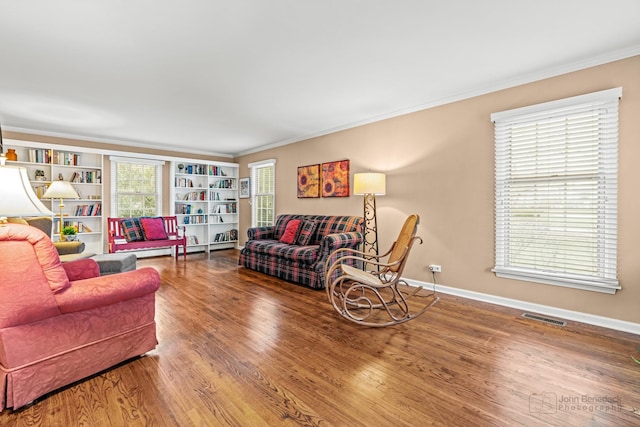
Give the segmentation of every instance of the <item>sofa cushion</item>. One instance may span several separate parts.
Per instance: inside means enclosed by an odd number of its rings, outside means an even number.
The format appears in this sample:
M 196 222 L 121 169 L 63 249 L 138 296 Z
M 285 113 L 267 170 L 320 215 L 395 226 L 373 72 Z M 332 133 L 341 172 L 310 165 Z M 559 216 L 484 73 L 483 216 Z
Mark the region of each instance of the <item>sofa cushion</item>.
M 295 219 L 289 221 L 286 226 L 284 234 L 280 237 L 279 242 L 289 244 L 295 244 L 299 228 L 300 228 L 301 220 Z
M 307 264 L 312 264 L 317 260 L 319 245 L 306 246 L 288 245 L 275 240 L 254 240 L 246 242 L 245 247 L 247 251 L 253 252 L 259 254 L 266 254 L 276 258 L 281 258 L 288 259 Z
M 274 239 L 279 240 L 285 232 L 286 226 L 290 220 L 295 219 L 304 219 L 303 215 L 284 214 L 278 216 L 274 225 L 273 228 L 274 235 L 273 236 Z
M 317 226 L 316 221 L 310 220 L 304 220 L 301 225 L 298 234 L 297 240 L 297 244 L 303 246 L 309 245 L 309 244 Z
M 164 223 L 162 217 L 145 217 L 140 219 L 140 223 L 146 240 L 163 240 L 168 238 L 164 227 Z
M 144 237 L 139 218 L 125 218 L 121 220 L 121 226 L 125 239 L 126 237 L 127 242 L 142 241 L 144 240 Z

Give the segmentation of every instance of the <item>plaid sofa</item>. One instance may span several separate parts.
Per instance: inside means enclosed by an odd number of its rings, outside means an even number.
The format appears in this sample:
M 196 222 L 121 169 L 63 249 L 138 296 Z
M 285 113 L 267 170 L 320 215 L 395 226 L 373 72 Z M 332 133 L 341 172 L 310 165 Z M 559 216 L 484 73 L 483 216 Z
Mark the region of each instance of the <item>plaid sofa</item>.
M 358 249 L 363 241 L 364 218 L 355 216 L 334 216 L 285 214 L 277 216 L 275 226 L 249 228 L 248 233 L 248 240 L 240 253 L 239 264 L 247 268 L 278 277 L 285 280 L 322 290 L 325 286 L 325 264 L 331 253 L 339 248 L 351 248 Z M 315 228 L 307 245 L 288 244 L 278 241 L 284 233 L 287 223 L 293 219 L 315 221 Z

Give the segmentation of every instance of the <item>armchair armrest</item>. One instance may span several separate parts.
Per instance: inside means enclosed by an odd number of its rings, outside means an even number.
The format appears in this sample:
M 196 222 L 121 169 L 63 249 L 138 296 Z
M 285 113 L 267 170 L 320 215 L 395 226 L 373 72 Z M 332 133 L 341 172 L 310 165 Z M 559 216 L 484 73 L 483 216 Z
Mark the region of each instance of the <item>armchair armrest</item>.
M 82 253 L 85 248 L 84 242 L 76 241 L 64 241 L 62 242 L 54 242 L 54 246 L 55 246 L 57 250 L 59 255 L 75 254 Z
M 275 226 L 266 226 L 262 227 L 252 227 L 247 230 L 248 240 L 261 240 L 272 239 L 274 238 Z
M 72 282 L 70 287 L 54 295 L 62 313 L 68 313 L 82 311 L 104 306 L 144 296 L 155 292 L 159 288 L 160 282 L 159 273 L 149 266 L 133 271 L 75 281 Z
M 63 262 L 62 265 L 70 281 L 82 280 L 100 276 L 100 271 L 99 266 L 95 260 L 88 258 L 65 262 Z

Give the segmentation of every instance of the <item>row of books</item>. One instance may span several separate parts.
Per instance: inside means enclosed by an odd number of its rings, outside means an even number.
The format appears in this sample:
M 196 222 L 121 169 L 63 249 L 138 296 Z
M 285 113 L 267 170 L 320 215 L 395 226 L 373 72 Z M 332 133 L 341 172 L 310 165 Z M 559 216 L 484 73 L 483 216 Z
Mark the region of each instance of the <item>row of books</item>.
M 53 151 L 52 149 L 28 149 L 28 161 L 34 163 L 41 163 L 63 165 L 71 165 L 76 166 L 80 164 L 80 154 L 78 153 Z
M 86 171 L 74 172 L 71 178 L 71 182 L 76 183 L 92 183 L 101 184 L 101 173 L 100 169 L 95 171 Z
M 191 246 L 193 245 L 197 245 L 199 244 L 199 240 L 197 236 L 195 235 L 188 235 L 187 238 L 187 245 Z
M 218 201 L 222 200 L 229 201 L 234 201 L 237 199 L 228 197 L 228 195 L 222 194 L 216 191 L 210 191 L 209 194 L 209 200 L 214 201 Z
M 101 203 L 97 203 L 95 204 L 91 204 L 77 205 L 74 212 L 74 216 L 101 216 Z
M 186 204 L 176 203 L 175 208 L 175 213 L 178 214 L 186 215 L 199 213 L 199 214 L 203 213 L 201 208 L 190 204 Z
M 225 232 L 217 233 L 214 237 L 214 243 L 219 242 L 223 242 L 236 241 L 238 238 L 238 232 L 236 229 L 232 229 Z
M 174 185 L 175 187 L 184 188 L 190 188 L 194 187 L 192 179 L 186 178 L 175 177 L 175 181 Z
M 222 167 L 212 165 L 194 164 L 178 164 L 178 173 L 187 174 L 201 175 L 220 176 L 228 176 L 225 172 Z
M 232 179 L 221 179 L 209 184 L 209 188 L 215 188 L 230 189 L 234 189 L 234 180 Z
M 178 173 L 205 175 L 207 172 L 207 167 L 206 165 L 198 164 L 189 164 L 185 165 L 183 164 L 179 164 L 178 167 Z
M 192 191 L 194 192 L 189 192 L 182 195 L 182 200 L 199 200 L 203 201 L 206 200 L 206 192 L 204 191 Z
M 206 224 L 207 222 L 207 216 L 205 215 L 188 215 L 190 216 L 185 216 L 183 219 L 183 224 Z

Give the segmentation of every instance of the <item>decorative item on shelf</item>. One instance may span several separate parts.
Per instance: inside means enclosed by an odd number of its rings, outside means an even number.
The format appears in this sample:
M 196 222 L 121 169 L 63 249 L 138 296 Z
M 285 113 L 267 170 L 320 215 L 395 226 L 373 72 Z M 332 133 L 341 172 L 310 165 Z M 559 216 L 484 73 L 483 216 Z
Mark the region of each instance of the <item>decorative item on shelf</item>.
M 59 210 L 60 208 L 60 226 L 62 227 L 63 222 L 64 218 L 63 209 L 64 208 L 63 199 L 78 199 L 79 195 L 74 188 L 69 182 L 65 181 L 53 181 L 43 196 L 43 198 L 60 198 Z
M 73 226 L 66 226 L 62 228 L 60 237 L 60 241 L 76 241 L 77 239 L 76 228 Z
M 178 164 L 178 169 L 179 173 L 183 173 L 185 168 L 185 165 L 183 164 Z
M 375 195 L 385 195 L 386 191 L 386 176 L 382 173 L 358 173 L 354 174 L 354 195 L 363 195 L 365 227 L 363 251 L 373 257 L 378 255 L 378 240 Z
M 35 172 L 35 180 L 38 181 L 46 181 L 45 173 L 44 170 L 37 169 Z
M 8 160 L 17 161 L 18 159 L 17 152 L 16 154 L 15 149 L 9 148 L 6 154 L 7 161 Z

